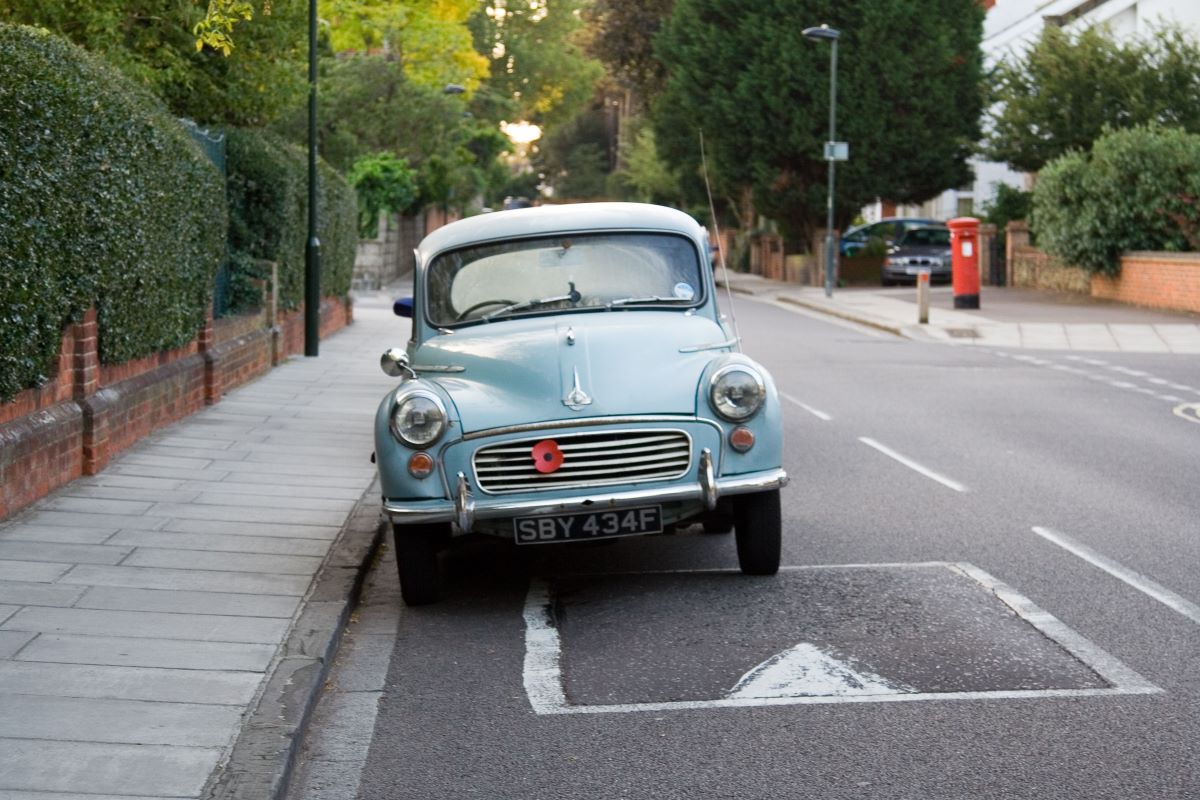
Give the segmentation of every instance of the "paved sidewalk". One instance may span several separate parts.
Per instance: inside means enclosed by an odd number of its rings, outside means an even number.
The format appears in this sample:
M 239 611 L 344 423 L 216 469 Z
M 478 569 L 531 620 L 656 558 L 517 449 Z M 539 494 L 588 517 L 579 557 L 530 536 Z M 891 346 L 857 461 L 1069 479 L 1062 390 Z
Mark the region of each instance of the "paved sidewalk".
M 756 275 L 729 272 L 729 284 L 734 291 L 786 303 L 882 329 L 905 337 L 967 345 L 1105 352 L 1147 352 L 1200 354 L 1200 317 L 1190 314 L 1142 309 L 1072 294 L 982 286 L 980 310 L 955 310 L 950 287 L 933 287 L 928 325 L 917 324 L 916 288 L 836 288 L 832 298 L 826 298 L 822 288 L 806 287 L 768 280 Z M 717 282 L 723 283 L 720 269 Z
M 101 475 L 74 481 L 0 527 L 0 800 L 110 800 L 114 798 L 199 798 L 216 772 L 229 760 L 236 739 L 284 658 L 295 656 L 289 642 L 331 548 L 374 478 L 372 430 L 375 407 L 394 382 L 379 371 L 378 354 L 408 337 L 382 296 L 368 296 L 355 305 L 355 324 L 322 343 L 319 359 L 296 357 L 214 405 L 148 438 L 116 458 Z

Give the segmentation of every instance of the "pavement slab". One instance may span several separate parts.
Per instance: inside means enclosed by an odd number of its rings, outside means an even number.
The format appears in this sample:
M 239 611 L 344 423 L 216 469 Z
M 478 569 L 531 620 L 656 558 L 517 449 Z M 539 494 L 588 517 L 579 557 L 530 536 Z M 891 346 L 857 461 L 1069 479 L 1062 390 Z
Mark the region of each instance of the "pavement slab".
M 78 742 L 58 742 L 23 739 L 0 739 L 0 763 L 6 766 L 0 781 L 0 790 L 169 797 L 198 797 L 208 777 L 216 767 L 222 755 L 222 748 L 180 747 Z
M 222 670 L 263 672 L 275 654 L 276 647 L 272 645 L 238 643 L 121 637 L 20 633 L 25 636 L 37 636 L 19 652 L 18 661 L 170 668 L 177 669 Z
M 223 616 L 246 616 L 288 619 L 294 617 L 301 601 L 299 597 L 189 591 L 175 589 L 163 590 L 96 586 L 85 589 L 74 606 L 79 608 L 176 614 L 209 614 Z
M 0 537 L 4 541 L 14 541 L 83 544 L 101 544 L 118 531 L 114 527 L 69 527 L 33 524 L 12 525 L 0 531 Z
M 19 610 L 0 624 L 0 629 L 60 634 L 76 634 L 90 636 L 123 636 L 128 637 L 271 644 L 280 642 L 287 631 L 289 620 L 256 617 L 203 614 L 168 613 L 144 610 L 130 611 L 71 608 L 33 607 Z
M 6 713 L 0 716 L 0 738 L 18 738 L 67 742 L 94 742 L 148 745 L 174 745 L 188 747 L 223 747 L 242 712 L 239 708 L 229 706 L 108 699 L 61 697 L 15 694 L 0 694 Z
M 40 662 L 0 661 L 0 684 L 8 694 L 135 700 L 155 702 L 224 705 L 242 708 L 252 700 L 262 677 L 252 672 L 193 670 L 87 665 Z
M 86 590 L 82 587 L 64 586 L 42 583 L 34 583 L 19 581 L 0 581 L 0 603 L 15 604 L 26 606 L 45 606 L 68 607 L 74 605 Z
M 115 545 L 133 545 L 164 549 L 173 549 L 189 551 L 215 551 L 231 553 L 253 553 L 323 557 L 329 548 L 326 540 L 297 538 L 278 536 L 254 536 L 248 535 L 180 533 L 168 531 L 121 531 L 110 538 L 109 543 Z
M 73 568 L 60 582 L 90 586 L 112 586 L 149 589 L 245 593 L 257 594 L 303 596 L 311 576 L 297 575 L 264 574 L 244 572 L 204 570 L 166 569 L 146 567 L 112 567 L 83 565 Z

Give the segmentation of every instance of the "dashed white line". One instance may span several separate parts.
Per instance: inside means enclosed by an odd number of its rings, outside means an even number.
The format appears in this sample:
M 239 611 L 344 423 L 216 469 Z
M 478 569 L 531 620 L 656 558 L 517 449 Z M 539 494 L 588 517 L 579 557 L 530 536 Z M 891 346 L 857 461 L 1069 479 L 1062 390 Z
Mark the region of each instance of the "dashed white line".
M 1135 571 L 1131 570 L 1079 543 L 1062 533 L 1046 528 L 1036 526 L 1031 529 L 1036 534 L 1104 571 L 1200 625 L 1200 607 L 1188 600 Z
M 969 491 L 964 485 L 938 473 L 914 461 L 871 438 L 861 436 L 858 440 L 924 476 L 960 493 Z
M 796 398 L 786 393 L 780 392 L 780 396 L 786 400 L 798 406 L 819 419 L 826 421 L 832 421 L 831 415 L 807 405 Z

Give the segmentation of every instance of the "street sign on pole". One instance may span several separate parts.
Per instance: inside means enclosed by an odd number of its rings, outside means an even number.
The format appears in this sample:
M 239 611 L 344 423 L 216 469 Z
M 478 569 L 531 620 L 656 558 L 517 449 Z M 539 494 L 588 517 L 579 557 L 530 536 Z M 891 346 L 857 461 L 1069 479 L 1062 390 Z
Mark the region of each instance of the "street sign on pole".
M 848 161 L 849 157 L 848 142 L 826 142 L 824 146 L 824 160 L 829 161 Z

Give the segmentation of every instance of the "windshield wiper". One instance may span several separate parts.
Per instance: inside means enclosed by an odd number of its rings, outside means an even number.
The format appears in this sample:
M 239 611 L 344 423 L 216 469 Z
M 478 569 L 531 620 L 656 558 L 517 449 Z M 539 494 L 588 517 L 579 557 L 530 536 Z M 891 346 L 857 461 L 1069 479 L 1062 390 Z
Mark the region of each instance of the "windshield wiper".
M 565 295 L 545 298 L 533 299 L 511 304 L 484 315 L 478 318 L 486 322 L 497 316 L 512 312 L 533 309 L 553 303 L 566 301 L 576 305 L 582 298 L 581 293 L 576 290 L 574 282 L 569 282 L 569 293 Z
M 632 297 L 613 300 L 605 304 L 610 307 L 646 304 L 691 302 L 692 300 L 678 297 L 654 296 L 646 296 L 642 297 Z

